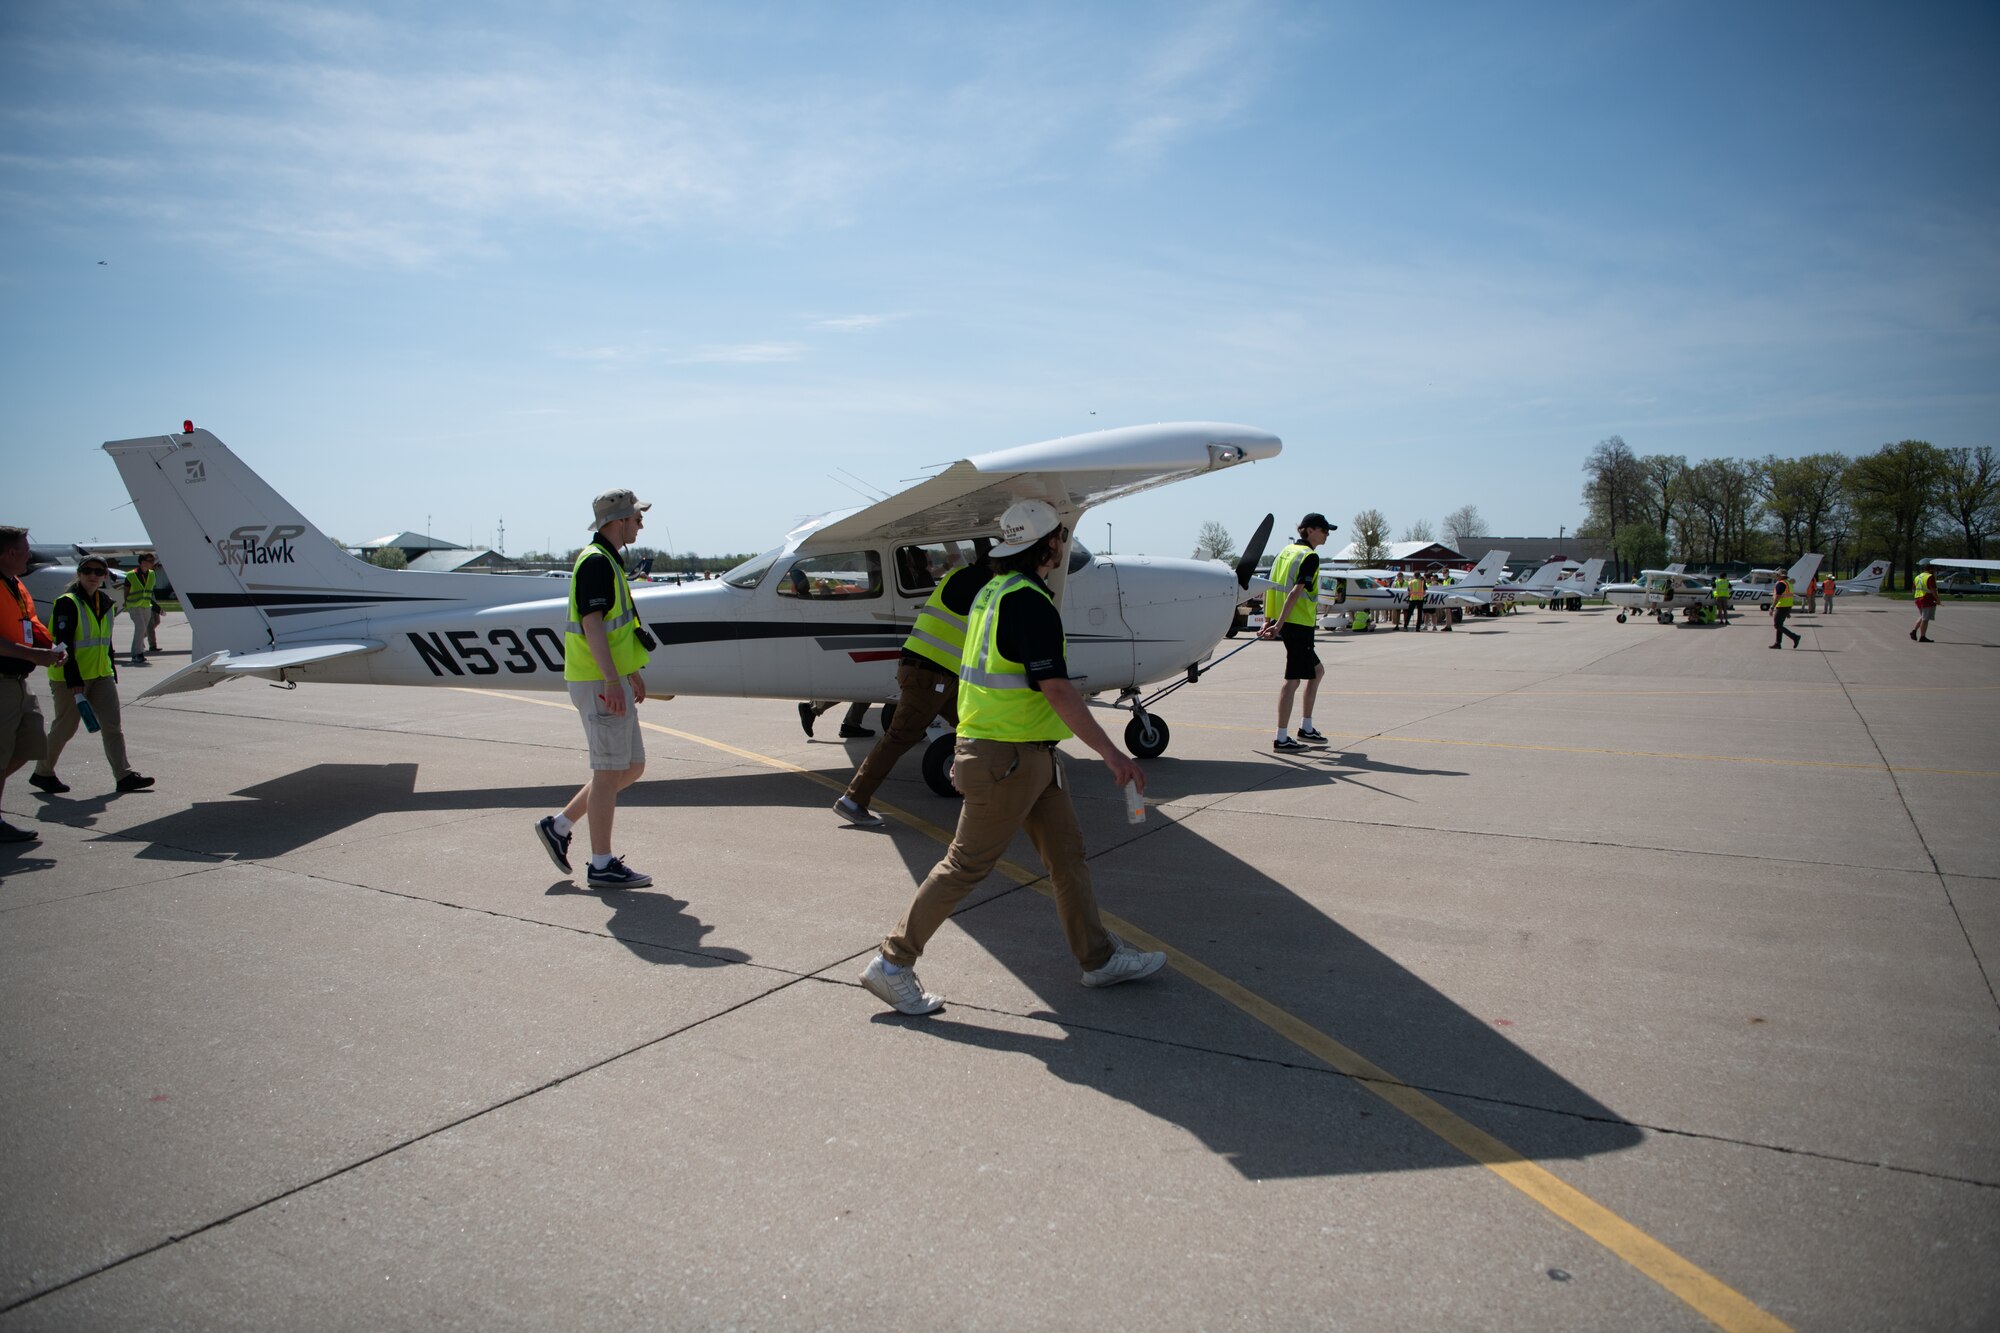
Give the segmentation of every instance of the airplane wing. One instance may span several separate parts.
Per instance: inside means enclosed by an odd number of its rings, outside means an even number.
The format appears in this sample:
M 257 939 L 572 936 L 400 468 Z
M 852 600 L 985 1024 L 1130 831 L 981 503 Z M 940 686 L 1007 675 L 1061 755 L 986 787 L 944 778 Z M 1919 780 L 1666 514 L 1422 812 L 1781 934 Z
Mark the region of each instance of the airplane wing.
M 1090 507 L 1192 476 L 1276 456 L 1283 448 L 1279 437 L 1251 427 L 1219 423 L 1167 423 L 1094 432 L 973 456 L 887 499 L 833 519 L 803 536 L 798 549 L 810 552 L 859 542 L 911 540 L 996 531 L 1003 511 L 1018 499 L 1038 499 L 1051 503 L 1073 529 L 1078 516 Z
M 1921 565 L 1987 572 L 2000 571 L 2000 560 L 1965 558 L 1942 558 L 1932 557 L 1919 561 Z

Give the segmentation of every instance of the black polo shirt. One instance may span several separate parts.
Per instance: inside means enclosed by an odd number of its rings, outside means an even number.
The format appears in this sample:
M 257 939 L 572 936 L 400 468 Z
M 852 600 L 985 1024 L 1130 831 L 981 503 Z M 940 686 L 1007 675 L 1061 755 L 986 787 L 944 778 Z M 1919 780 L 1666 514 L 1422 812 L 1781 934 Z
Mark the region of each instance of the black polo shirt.
M 1068 679 L 1062 621 L 1045 583 L 1030 573 L 1028 577 L 1038 588 L 1017 588 L 1000 599 L 996 632 L 997 647 L 1003 658 L 1023 664 L 1031 687 L 1040 690 L 1040 682 L 1050 679 Z
M 609 559 L 586 558 L 574 573 L 573 588 L 579 622 L 593 612 L 609 615 L 616 602 L 616 576 L 611 564 L 620 560 L 618 553 L 600 534 L 594 538 L 592 545 Z

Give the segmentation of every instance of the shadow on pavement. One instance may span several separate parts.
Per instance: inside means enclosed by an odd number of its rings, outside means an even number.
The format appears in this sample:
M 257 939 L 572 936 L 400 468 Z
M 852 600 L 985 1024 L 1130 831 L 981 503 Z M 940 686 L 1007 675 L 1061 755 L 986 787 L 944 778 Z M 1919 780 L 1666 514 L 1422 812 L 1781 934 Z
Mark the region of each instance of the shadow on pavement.
M 1480 1099 L 1454 1108 L 1532 1158 L 1576 1157 L 1618 1150 L 1639 1142 L 1639 1131 L 1514 1044 L 1487 1018 L 1474 1015 L 1285 885 L 1174 820 L 1157 816 L 1140 830 L 1127 825 L 1092 764 L 1072 762 L 1094 879 L 1107 911 L 1119 913 L 1411 1084 L 1440 1095 Z M 1092 1028 L 1067 1028 L 1061 1038 L 1020 1038 L 954 1022 L 925 1026 L 943 1038 L 1034 1054 L 1060 1077 L 1107 1093 L 1182 1125 L 1250 1177 L 1460 1166 L 1465 1159 L 1296 1047 L 1283 1060 L 1258 1059 L 1256 1078 L 1218 1082 L 1215 1063 L 1246 1058 L 1176 1048 L 1269 1049 L 1268 1033 L 1185 978 L 1170 978 L 1112 992 L 1083 991 L 1049 904 L 993 879 L 963 905 L 953 921 L 1061 1016 L 1090 1012 Z M 386 812 L 552 809 L 573 792 L 571 784 L 418 793 L 415 764 L 319 764 L 111 835 L 152 841 L 144 856 L 278 856 Z M 663 892 L 604 893 L 608 933 L 650 961 L 703 967 L 748 961 L 742 954 L 702 947 L 712 929 Z M 824 794 L 789 773 L 755 771 L 639 784 L 621 796 L 621 808 L 818 807 Z M 1271 761 L 1195 761 L 1175 766 L 1199 785 L 1226 792 L 1347 781 L 1370 771 L 1428 778 L 1462 774 L 1375 761 L 1364 751 L 1327 750 L 1275 771 Z M 944 852 L 934 840 L 900 826 L 889 832 L 913 888 Z M 957 808 L 905 781 L 891 798 L 943 827 L 954 822 Z M 906 901 L 898 891 L 864 931 L 887 930 Z M 1122 1036 L 1106 1030 L 1101 995 L 1114 995 Z M 1321 900 L 1337 885 L 1341 858 L 1330 849 Z M 1041 867 L 1023 838 L 1011 854 L 1033 873 Z M 1294 1063 L 1314 1077 L 1267 1076 Z M 925 977 L 948 997 L 949 977 Z M 550 895 L 584 892 L 563 882 Z

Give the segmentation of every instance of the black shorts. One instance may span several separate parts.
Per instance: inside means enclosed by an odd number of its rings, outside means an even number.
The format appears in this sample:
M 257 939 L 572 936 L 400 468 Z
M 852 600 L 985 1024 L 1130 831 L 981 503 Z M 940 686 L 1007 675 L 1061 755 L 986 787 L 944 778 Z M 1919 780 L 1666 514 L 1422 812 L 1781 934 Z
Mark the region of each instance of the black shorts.
M 1286 623 L 1280 626 L 1280 639 L 1286 650 L 1286 665 L 1284 678 L 1288 680 L 1310 680 L 1318 674 L 1320 659 L 1314 646 L 1314 626 Z

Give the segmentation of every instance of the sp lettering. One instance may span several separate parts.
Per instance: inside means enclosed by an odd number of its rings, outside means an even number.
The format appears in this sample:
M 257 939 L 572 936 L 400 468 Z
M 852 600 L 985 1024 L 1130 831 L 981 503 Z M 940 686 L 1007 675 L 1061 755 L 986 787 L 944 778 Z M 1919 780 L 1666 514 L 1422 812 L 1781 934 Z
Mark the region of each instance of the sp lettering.
M 254 524 L 237 527 L 217 547 L 218 563 L 236 572 L 253 565 L 296 564 L 296 552 L 291 542 L 306 531 L 303 525 L 277 524 L 267 526 Z

